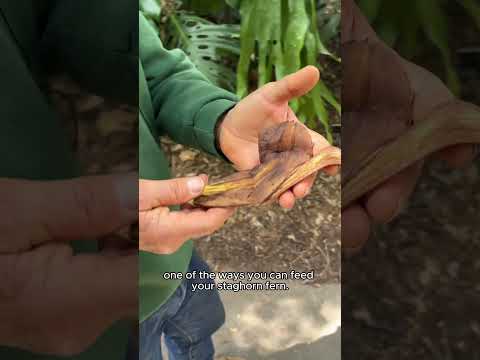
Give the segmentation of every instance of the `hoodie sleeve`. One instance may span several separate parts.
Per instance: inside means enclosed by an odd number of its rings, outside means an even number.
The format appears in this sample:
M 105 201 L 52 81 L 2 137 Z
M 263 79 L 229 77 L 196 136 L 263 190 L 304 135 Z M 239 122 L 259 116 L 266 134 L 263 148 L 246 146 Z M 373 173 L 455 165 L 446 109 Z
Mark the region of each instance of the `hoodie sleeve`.
M 199 71 L 195 67 L 183 51 L 178 49 L 168 50 L 164 48 L 156 32 L 141 13 L 139 22 L 140 36 L 139 54 L 153 105 L 154 117 L 152 126 L 162 133 L 168 134 L 174 141 L 198 148 L 208 153 L 219 156 L 215 144 L 215 125 L 222 115 L 236 104 L 237 99 L 235 95 L 214 85 Z

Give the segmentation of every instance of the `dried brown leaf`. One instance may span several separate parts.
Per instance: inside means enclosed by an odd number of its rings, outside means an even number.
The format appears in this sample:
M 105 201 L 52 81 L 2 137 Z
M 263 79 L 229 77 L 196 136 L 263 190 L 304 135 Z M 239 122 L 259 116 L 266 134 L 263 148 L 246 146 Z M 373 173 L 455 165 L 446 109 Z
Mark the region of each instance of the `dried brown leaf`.
M 291 122 L 285 122 L 265 130 L 260 134 L 259 149 L 261 164 L 251 170 L 237 173 L 209 184 L 204 190 L 204 194 L 193 202 L 197 205 L 208 207 L 224 207 L 258 205 L 275 201 L 284 191 L 325 166 L 340 164 L 340 152 L 338 148 L 330 147 L 313 158 L 313 144 L 308 130 L 301 123 Z

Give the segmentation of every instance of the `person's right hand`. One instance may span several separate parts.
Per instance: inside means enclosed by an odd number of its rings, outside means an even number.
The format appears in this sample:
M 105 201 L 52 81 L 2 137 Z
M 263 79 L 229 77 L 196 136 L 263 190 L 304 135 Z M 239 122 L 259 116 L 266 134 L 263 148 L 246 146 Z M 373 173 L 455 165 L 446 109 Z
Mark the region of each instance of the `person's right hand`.
M 139 248 L 143 251 L 159 254 L 170 254 L 176 251 L 188 240 L 211 234 L 220 228 L 235 211 L 231 208 L 215 208 L 205 209 L 185 207 L 178 211 L 170 211 L 169 206 L 184 204 L 200 195 L 208 181 L 207 175 L 195 176 L 197 177 L 180 178 L 169 180 L 139 180 Z
M 423 160 L 389 179 L 365 196 L 363 201 L 358 201 L 342 211 L 342 248 L 346 255 L 351 255 L 360 251 L 368 240 L 372 225 L 377 224 L 387 223 L 394 219 L 405 206 L 417 183 L 422 171 L 424 162 Z M 453 95 L 443 83 L 432 73 L 404 59 L 400 59 L 410 82 L 415 95 L 414 112 L 414 120 L 418 121 L 423 118 L 437 106 L 453 99 Z M 353 0 L 342 0 L 342 42 L 347 42 L 354 39 L 359 40 L 366 39 L 370 42 L 381 42 Z M 471 162 L 476 154 L 474 145 L 458 145 L 440 151 L 436 157 L 445 161 L 453 168 L 461 167 Z
M 108 252 L 74 253 L 69 241 L 77 240 L 85 242 L 110 234 L 118 229 L 136 222 L 138 205 L 137 174 L 90 177 L 61 181 L 31 181 L 0 178 L 0 346 L 8 346 L 42 354 L 69 356 L 82 352 L 92 345 L 103 332 L 118 320 L 137 317 L 138 306 L 137 285 L 138 251 L 136 247 L 130 251 L 119 253 L 110 248 Z

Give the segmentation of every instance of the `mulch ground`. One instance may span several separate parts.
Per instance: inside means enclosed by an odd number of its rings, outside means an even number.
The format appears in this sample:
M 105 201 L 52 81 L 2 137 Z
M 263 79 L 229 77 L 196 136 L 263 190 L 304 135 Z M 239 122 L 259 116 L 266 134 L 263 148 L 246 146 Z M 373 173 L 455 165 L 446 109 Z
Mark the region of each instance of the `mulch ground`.
M 340 176 L 331 177 L 320 174 L 310 195 L 297 203 L 293 210 L 285 210 L 276 205 L 240 208 L 221 230 L 212 235 L 196 240 L 196 248 L 212 267 L 213 271 L 225 270 L 250 271 L 308 271 L 315 270 L 314 284 L 339 281 L 340 268 Z M 229 174 L 235 170 L 228 163 L 195 150 L 172 142 L 166 138 L 162 138 L 162 144 L 168 156 L 175 177 L 194 175 L 202 173 L 208 174 L 212 180 Z
M 345 359 L 480 359 L 480 288 L 478 275 L 480 270 L 480 228 L 478 224 L 480 209 L 480 162 L 462 171 L 452 171 L 438 164 L 427 169 L 408 207 L 398 219 L 386 226 L 377 228 L 363 254 L 342 262 L 342 339 Z

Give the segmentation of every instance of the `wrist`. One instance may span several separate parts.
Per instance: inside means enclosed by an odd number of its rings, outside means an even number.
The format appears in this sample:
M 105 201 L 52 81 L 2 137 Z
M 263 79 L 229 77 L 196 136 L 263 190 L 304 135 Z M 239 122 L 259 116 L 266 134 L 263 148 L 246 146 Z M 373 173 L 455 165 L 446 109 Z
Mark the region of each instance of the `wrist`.
M 229 109 L 221 115 L 218 119 L 215 126 L 214 130 L 215 146 L 216 150 L 221 157 L 228 162 L 231 162 L 224 152 L 222 139 L 223 133 L 223 127 L 225 118 L 227 117 L 231 109 Z

